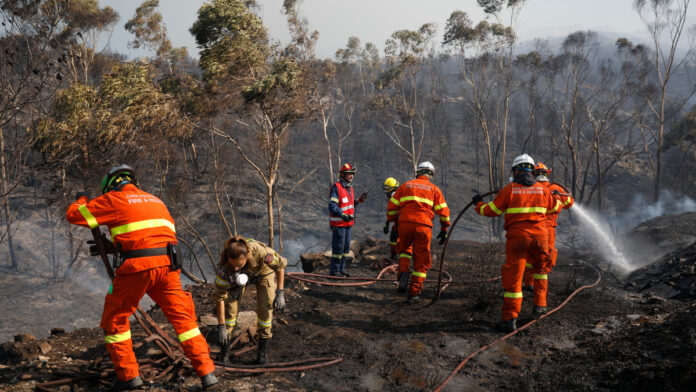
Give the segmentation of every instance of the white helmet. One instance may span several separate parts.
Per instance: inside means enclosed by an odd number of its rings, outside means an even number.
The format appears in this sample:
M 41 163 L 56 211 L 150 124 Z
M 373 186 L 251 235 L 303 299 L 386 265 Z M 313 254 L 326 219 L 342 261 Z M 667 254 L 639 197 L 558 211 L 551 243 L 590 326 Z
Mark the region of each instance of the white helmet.
M 428 161 L 426 161 L 418 164 L 417 169 L 417 175 L 420 175 L 424 173 L 431 174 L 429 175 L 434 176 L 435 169 L 432 163 Z
M 523 154 L 518 156 L 513 160 L 512 167 L 513 171 L 518 165 L 528 163 L 526 164 L 531 164 L 532 170 L 535 164 L 535 163 L 532 157 L 527 154 Z

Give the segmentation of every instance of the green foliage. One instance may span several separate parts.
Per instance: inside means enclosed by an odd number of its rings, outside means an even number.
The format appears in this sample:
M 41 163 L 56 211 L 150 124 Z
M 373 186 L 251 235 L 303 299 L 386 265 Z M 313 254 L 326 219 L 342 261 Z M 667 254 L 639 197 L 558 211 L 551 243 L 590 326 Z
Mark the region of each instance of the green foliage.
M 214 0 L 210 3 L 205 4 L 198 10 L 198 18 L 190 30 L 201 50 L 200 57 L 200 66 L 204 71 L 206 79 L 211 82 L 225 76 L 237 77 L 241 75 L 247 75 L 263 67 L 269 55 L 267 32 L 260 18 L 251 11 L 250 7 L 253 3 L 240 0 Z
M 159 0 L 146 0 L 137 8 L 134 16 L 125 25 L 125 29 L 129 32 L 135 35 L 135 39 L 129 43 L 129 46 L 134 48 L 147 47 L 156 51 L 158 55 L 168 52 L 173 47 L 167 37 L 167 31 L 162 22 L 162 15 L 156 10 L 159 5 Z
M 54 105 L 55 120 L 59 122 L 63 122 L 71 126 L 76 126 L 85 121 L 89 121 L 91 117 L 90 109 L 94 107 L 97 97 L 96 92 L 92 87 L 78 83 L 73 83 L 67 89 L 59 91 L 56 95 Z
M 377 77 L 376 86 L 379 90 L 398 82 L 406 74 L 416 72 L 422 64 L 424 58 L 429 55 L 430 44 L 435 34 L 435 30 L 433 24 L 424 24 L 417 30 L 399 30 L 391 34 L 391 38 L 386 41 L 385 50 L 386 57 L 385 58 L 389 66 Z
M 204 109 L 206 105 L 206 97 L 199 81 L 193 76 L 189 74 L 181 74 L 177 75 L 169 75 L 163 78 L 158 81 L 159 87 L 163 93 L 173 96 L 180 103 L 182 111 L 188 115 L 200 115 L 205 113 Z
M 433 24 L 424 24 L 419 29 L 414 31 L 408 30 L 400 30 L 392 33 L 391 38 L 386 41 L 385 54 L 388 56 L 399 58 L 416 56 L 421 54 L 425 51 L 427 44 L 434 35 L 435 32 Z
M 106 30 L 110 26 L 118 21 L 119 14 L 110 7 L 99 8 L 99 0 L 64 0 L 68 6 L 68 11 L 66 15 L 68 29 L 72 29 L 84 31 L 89 30 L 96 30 L 101 31 Z
M 501 12 L 504 7 L 508 8 L 512 8 L 521 6 L 526 0 L 477 0 L 478 5 L 483 9 L 485 13 L 490 14 L 496 14 Z
M 95 109 L 97 105 L 97 92 L 89 86 L 75 82 L 65 89 L 58 92 L 55 98 L 52 117 L 43 118 L 37 125 L 38 138 L 35 146 L 45 153 L 47 161 L 55 161 L 59 160 L 69 166 L 75 162 L 82 161 L 91 161 L 92 152 L 88 146 L 99 143 L 99 136 L 98 123 L 95 119 Z
M 290 92 L 297 89 L 300 70 L 297 64 L 293 59 L 283 58 L 273 63 L 269 74 L 256 81 L 251 85 L 243 87 L 242 94 L 247 102 L 255 101 L 260 102 L 264 100 L 274 93 L 281 91 Z
M 58 92 L 50 116 L 37 124 L 38 141 L 37 146 L 46 156 L 47 161 L 66 166 L 87 170 L 100 159 L 133 161 L 141 158 L 156 159 L 150 154 L 173 141 L 190 137 L 191 123 L 178 111 L 178 102 L 160 90 L 152 81 L 150 67 L 146 64 L 122 64 L 114 67 L 109 74 L 105 75 L 98 89 L 78 83 L 73 83 L 66 89 Z
M 368 42 L 362 48 L 361 45 L 360 39 L 356 37 L 349 37 L 349 39 L 346 48 L 338 49 L 335 54 L 337 60 L 344 65 L 361 63 L 361 65 L 370 68 L 376 68 L 380 61 L 378 48 L 372 43 Z
M 491 23 L 484 20 L 473 28 L 473 23 L 466 13 L 462 11 L 454 11 L 450 16 L 446 25 L 443 44 L 463 47 L 467 45 L 479 45 L 496 49 L 514 42 L 516 37 L 514 31 L 511 27 L 502 25 L 498 23 Z
M 528 53 L 518 55 L 515 60 L 515 64 L 519 66 L 523 66 L 531 68 L 537 68 L 543 63 L 543 59 L 541 55 L 538 51 L 535 50 Z

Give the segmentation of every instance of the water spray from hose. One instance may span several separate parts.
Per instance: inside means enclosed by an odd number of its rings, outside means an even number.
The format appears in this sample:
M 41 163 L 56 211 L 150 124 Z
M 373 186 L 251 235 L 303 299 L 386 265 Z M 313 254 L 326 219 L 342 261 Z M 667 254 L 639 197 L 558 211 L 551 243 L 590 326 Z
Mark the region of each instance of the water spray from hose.
M 592 243 L 600 253 L 606 261 L 616 268 L 621 275 L 626 275 L 636 269 L 629 261 L 617 245 L 616 239 L 609 228 L 600 218 L 595 216 L 588 210 L 581 205 L 574 203 L 573 210 L 581 219 L 584 225 L 594 232 L 596 240 Z

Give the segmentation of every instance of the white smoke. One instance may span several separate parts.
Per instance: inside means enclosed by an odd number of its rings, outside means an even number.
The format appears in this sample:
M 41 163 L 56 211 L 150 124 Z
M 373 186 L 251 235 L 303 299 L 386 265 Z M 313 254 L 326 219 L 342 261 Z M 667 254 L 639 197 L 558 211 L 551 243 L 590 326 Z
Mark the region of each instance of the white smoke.
M 595 250 L 621 275 L 651 263 L 667 252 L 678 246 L 680 238 L 668 236 L 669 240 L 642 236 L 637 239 L 623 235 L 630 232 L 642 223 L 664 215 L 680 214 L 691 212 L 696 212 L 696 201 L 688 197 L 676 197 L 671 192 L 663 191 L 658 202 L 651 202 L 643 195 L 635 195 L 621 213 L 612 215 L 605 213 L 600 213 L 583 207 L 576 203 L 570 210 L 571 214 L 580 218 L 580 222 L 574 221 L 582 224 L 582 230 L 565 225 L 565 214 L 560 214 L 563 220 L 559 226 L 560 242 L 557 238 L 557 247 L 561 243 L 567 243 L 569 238 L 580 240 Z
M 652 202 L 647 200 L 645 196 L 637 193 L 630 202 L 626 211 L 609 218 L 610 223 L 616 231 L 626 232 L 643 222 L 667 214 L 678 214 L 690 212 L 696 212 L 696 201 L 688 197 L 675 197 L 670 191 L 662 191 L 658 202 Z
M 287 272 L 302 272 L 300 260 L 300 255 L 303 253 L 308 253 L 320 251 L 326 246 L 326 242 L 321 240 L 314 236 L 310 235 L 298 239 L 283 240 L 283 247 L 282 256 L 288 259 L 288 263 Z M 277 236 L 274 240 L 274 249 L 279 249 Z

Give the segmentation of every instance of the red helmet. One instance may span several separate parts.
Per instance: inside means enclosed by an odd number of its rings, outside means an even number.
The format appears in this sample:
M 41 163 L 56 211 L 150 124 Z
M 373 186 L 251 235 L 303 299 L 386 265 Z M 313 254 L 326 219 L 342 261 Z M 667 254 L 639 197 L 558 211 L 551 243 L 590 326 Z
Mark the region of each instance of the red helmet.
M 349 163 L 345 163 L 340 167 L 339 172 L 341 174 L 355 174 L 356 170 L 355 166 Z
M 547 173 L 547 174 L 551 172 L 552 170 L 550 169 L 544 164 L 540 162 L 538 162 L 534 167 L 534 174 Z

